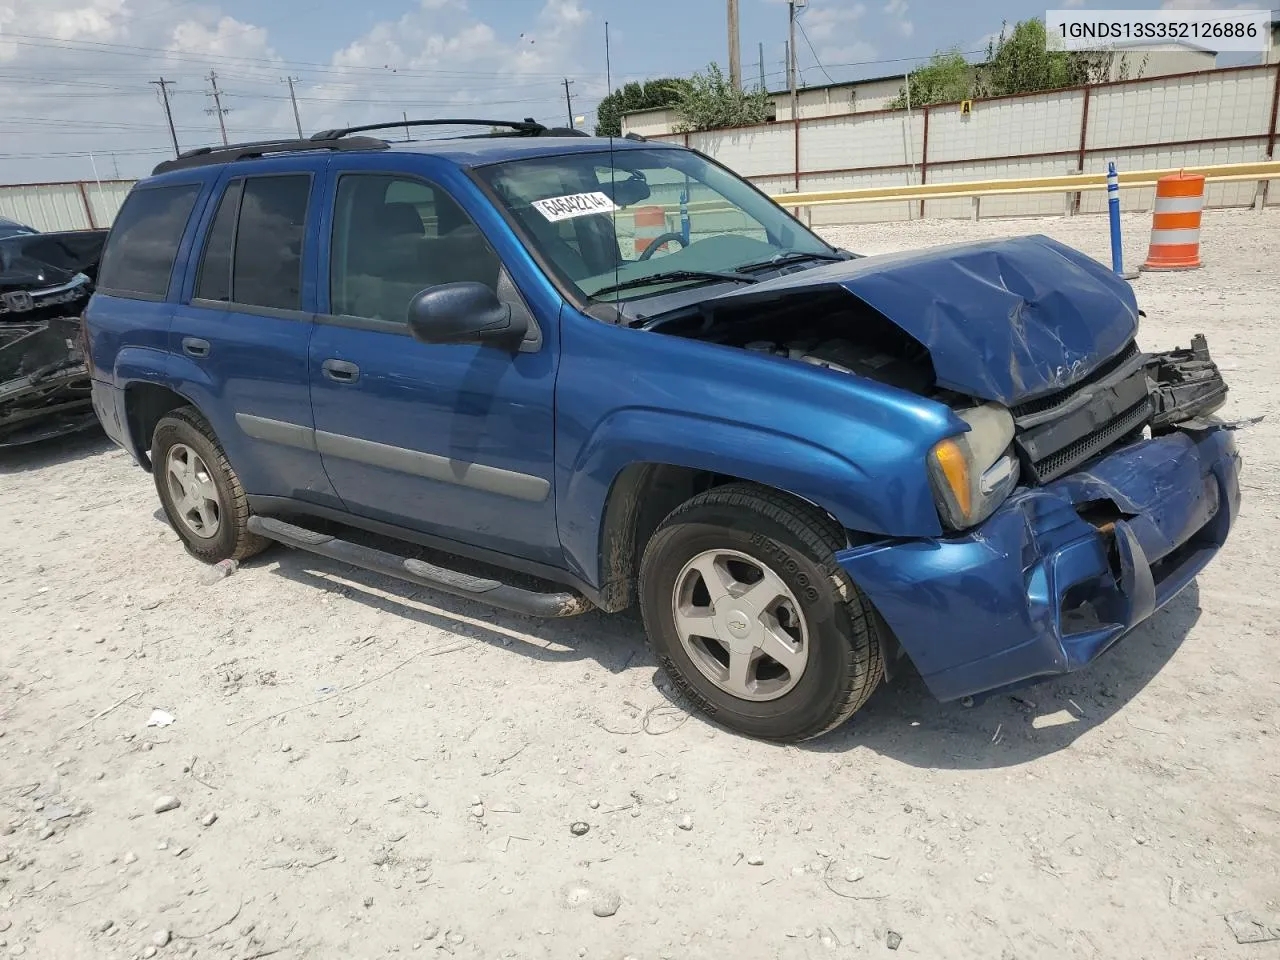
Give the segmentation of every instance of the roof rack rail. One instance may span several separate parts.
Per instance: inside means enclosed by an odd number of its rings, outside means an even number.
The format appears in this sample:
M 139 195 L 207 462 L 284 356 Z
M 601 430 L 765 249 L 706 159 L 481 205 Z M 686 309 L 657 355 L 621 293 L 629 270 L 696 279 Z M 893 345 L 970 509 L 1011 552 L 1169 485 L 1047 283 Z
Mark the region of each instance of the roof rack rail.
M 152 171 L 153 175 L 184 169 L 208 165 L 234 162 L 238 160 L 258 158 L 270 155 L 322 150 L 348 151 L 389 149 L 386 141 L 371 137 L 355 137 L 338 140 L 295 139 L 254 141 L 210 147 L 203 147 L 183 152 L 174 159 L 161 162 Z
M 545 132 L 547 128 L 532 118 L 527 118 L 522 121 L 513 121 L 467 118 L 441 118 L 439 119 L 405 120 L 322 130 L 312 135 L 311 140 L 323 142 L 335 141 L 355 133 L 406 128 L 412 126 L 483 126 L 511 128 L 518 135 L 536 136 Z

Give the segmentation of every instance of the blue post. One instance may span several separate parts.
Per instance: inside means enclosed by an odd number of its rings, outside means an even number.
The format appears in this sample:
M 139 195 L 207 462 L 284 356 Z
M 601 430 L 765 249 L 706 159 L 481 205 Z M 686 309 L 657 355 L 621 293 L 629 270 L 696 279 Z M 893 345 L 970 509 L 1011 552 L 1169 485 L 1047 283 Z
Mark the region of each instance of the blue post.
M 1110 226 L 1110 235 L 1113 271 L 1120 276 L 1124 275 L 1120 220 L 1120 208 L 1118 174 L 1114 162 L 1110 162 L 1108 166 L 1107 183 L 1107 190 Z

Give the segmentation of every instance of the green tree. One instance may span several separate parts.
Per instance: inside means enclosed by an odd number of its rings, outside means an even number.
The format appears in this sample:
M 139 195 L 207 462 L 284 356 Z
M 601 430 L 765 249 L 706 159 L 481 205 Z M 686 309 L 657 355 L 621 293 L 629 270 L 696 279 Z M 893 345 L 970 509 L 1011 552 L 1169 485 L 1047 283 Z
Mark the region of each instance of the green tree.
M 1034 18 L 1016 23 L 1011 31 L 1004 23 L 999 36 L 988 43 L 985 62 L 971 66 L 957 50 L 934 54 L 928 64 L 908 74 L 911 107 L 953 102 L 976 97 L 991 97 L 1056 89 L 1098 83 L 1114 78 L 1127 79 L 1130 72 L 1129 62 L 1122 57 L 1118 65 L 1115 51 L 1064 51 L 1048 47 L 1044 22 Z M 890 108 L 902 108 L 908 105 L 905 83 L 897 98 L 889 104 Z M 1145 58 L 1138 66 L 1137 76 L 1141 76 L 1146 64 Z
M 708 65 L 705 73 L 695 73 L 683 83 L 676 106 L 679 119 L 679 131 L 686 132 L 760 123 L 770 118 L 772 100 L 764 90 L 743 91 L 737 88 L 714 61 Z
M 1017 22 L 1010 32 L 1005 23 L 999 36 L 988 44 L 986 62 L 979 68 L 975 93 L 984 97 L 1041 91 L 1097 83 L 1110 79 L 1115 56 L 1113 51 L 1067 51 L 1049 48 L 1044 22 L 1034 18 Z
M 622 136 L 621 119 L 624 113 L 641 110 L 674 107 L 678 101 L 684 81 L 676 78 L 664 78 L 640 82 L 630 82 L 603 98 L 597 108 L 596 136 Z
M 957 50 L 933 55 L 928 64 L 910 73 L 898 96 L 888 106 L 894 110 L 909 106 L 913 107 L 936 103 L 954 102 L 970 98 L 973 92 L 975 70 Z M 908 83 L 910 95 L 908 104 Z

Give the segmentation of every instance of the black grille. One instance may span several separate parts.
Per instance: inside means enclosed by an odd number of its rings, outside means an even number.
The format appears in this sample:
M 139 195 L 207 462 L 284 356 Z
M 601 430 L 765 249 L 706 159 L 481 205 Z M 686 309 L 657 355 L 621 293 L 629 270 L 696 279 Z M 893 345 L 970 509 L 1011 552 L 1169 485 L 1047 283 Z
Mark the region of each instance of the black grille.
M 1150 400 L 1143 400 L 1098 430 L 1080 438 L 1034 464 L 1034 472 L 1041 482 L 1047 482 L 1064 474 L 1120 439 L 1139 436 L 1141 427 L 1150 417 Z
M 1149 422 L 1151 415 L 1150 388 L 1137 346 L 1131 343 L 1082 382 L 1051 396 L 1022 405 L 1017 411 L 1015 441 L 1024 476 L 1033 483 L 1045 483 L 1067 473 L 1122 441 L 1129 441 Z
M 1086 387 L 1107 377 L 1116 370 L 1138 355 L 1137 341 L 1131 341 L 1119 353 L 1105 362 L 1081 381 L 1061 391 L 1040 398 L 1029 400 L 1010 409 L 1015 420 L 1047 411 L 1064 404 Z

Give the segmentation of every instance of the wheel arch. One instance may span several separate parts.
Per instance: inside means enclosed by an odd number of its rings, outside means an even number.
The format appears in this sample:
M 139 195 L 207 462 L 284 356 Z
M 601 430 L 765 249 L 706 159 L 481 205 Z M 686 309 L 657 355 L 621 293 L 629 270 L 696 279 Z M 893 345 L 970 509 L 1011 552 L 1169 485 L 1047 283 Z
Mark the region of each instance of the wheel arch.
M 699 493 L 731 483 L 746 483 L 793 498 L 828 517 L 840 527 L 839 521 L 825 508 L 791 491 L 743 477 L 683 465 L 657 462 L 639 462 L 627 465 L 615 477 L 608 493 L 600 530 L 598 571 L 602 608 L 610 612 L 620 611 L 636 600 L 636 582 L 641 555 L 658 526 L 675 509 Z M 851 542 L 861 542 L 864 535 L 845 531 Z
M 164 416 L 176 409 L 188 406 L 199 409 L 192 400 L 168 386 L 148 380 L 137 380 L 125 384 L 124 391 L 125 425 L 131 450 L 140 464 L 149 472 L 154 469 L 150 457 L 150 441 L 157 425 Z
M 617 613 L 638 601 L 637 583 L 640 564 L 645 548 L 660 524 L 675 509 L 703 491 L 734 483 L 745 483 L 789 497 L 827 517 L 843 531 L 847 547 L 873 541 L 877 535 L 847 529 L 826 509 L 801 495 L 750 479 L 669 463 L 641 462 L 625 466 L 615 478 L 609 491 L 600 531 L 600 587 L 598 605 L 607 612 Z M 898 661 L 907 654 L 887 622 L 864 592 L 863 599 L 872 614 L 886 680 L 892 680 L 897 672 Z

